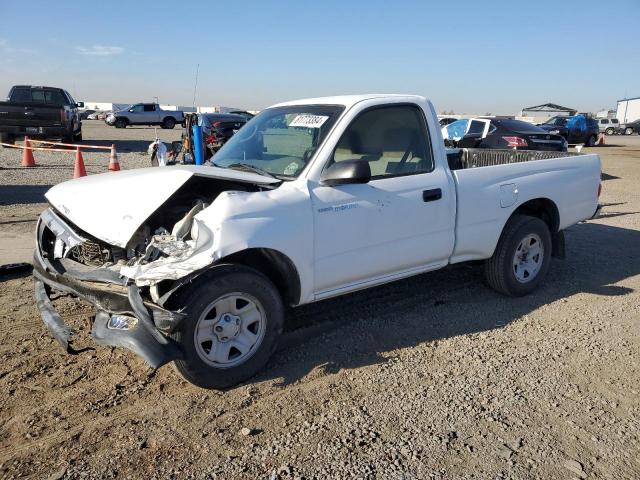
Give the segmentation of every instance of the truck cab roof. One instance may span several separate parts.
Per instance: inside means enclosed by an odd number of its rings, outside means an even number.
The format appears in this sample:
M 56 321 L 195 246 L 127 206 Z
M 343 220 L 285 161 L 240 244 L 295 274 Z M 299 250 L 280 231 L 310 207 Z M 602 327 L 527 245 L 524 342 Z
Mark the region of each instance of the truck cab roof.
M 295 100 L 281 103 L 271 106 L 273 107 L 277 107 L 297 105 L 343 105 L 348 108 L 363 101 L 377 99 L 396 99 L 403 98 L 409 101 L 422 102 L 427 101 L 425 97 L 416 95 L 392 94 L 364 94 L 362 95 L 347 95 L 320 97 Z

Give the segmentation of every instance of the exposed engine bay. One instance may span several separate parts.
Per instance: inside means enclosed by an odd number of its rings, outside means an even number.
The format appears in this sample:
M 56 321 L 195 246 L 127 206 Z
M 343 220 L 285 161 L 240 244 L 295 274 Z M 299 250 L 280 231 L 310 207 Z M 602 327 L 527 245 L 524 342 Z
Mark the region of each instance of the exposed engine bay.
M 121 276 L 123 280 L 143 276 L 147 279 L 137 282 L 139 286 L 153 286 L 151 296 L 157 298 L 159 294 L 158 283 L 164 280 L 176 279 L 191 273 L 198 264 L 179 265 L 186 259 L 210 247 L 213 240 L 213 232 L 196 219 L 196 215 L 211 205 L 221 193 L 256 192 L 275 187 L 230 180 L 193 176 L 187 181 L 148 217 L 131 237 L 124 248 L 110 244 L 87 233 L 69 221 L 61 212 L 53 211 L 62 221 L 64 227 L 52 227 L 57 223 L 52 221 L 41 228 L 40 245 L 42 253 L 51 260 L 63 259 L 67 262 L 72 260 L 84 266 L 106 270 Z M 208 258 L 202 258 L 198 260 L 203 267 L 214 261 L 209 254 Z M 154 269 L 159 269 L 154 275 Z

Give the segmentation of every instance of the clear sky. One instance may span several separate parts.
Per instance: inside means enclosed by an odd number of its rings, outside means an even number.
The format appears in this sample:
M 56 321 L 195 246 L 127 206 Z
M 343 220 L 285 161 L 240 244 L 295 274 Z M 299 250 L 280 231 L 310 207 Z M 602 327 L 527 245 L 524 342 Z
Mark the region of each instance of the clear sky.
M 640 96 L 640 0 L 486 1 L 349 1 L 345 0 L 289 1 L 103 1 L 0 0 L 0 96 L 4 96 L 12 84 L 43 84 L 68 88 L 77 100 L 125 102 L 152 101 L 156 95 L 162 103 L 192 105 L 196 64 L 200 64 L 196 104 L 229 106 L 259 109 L 279 101 L 312 96 L 373 92 L 422 94 L 433 100 L 438 112 L 445 110 L 479 113 L 512 114 L 527 106 L 551 101 L 586 112 L 614 106 L 617 99 L 627 96 Z

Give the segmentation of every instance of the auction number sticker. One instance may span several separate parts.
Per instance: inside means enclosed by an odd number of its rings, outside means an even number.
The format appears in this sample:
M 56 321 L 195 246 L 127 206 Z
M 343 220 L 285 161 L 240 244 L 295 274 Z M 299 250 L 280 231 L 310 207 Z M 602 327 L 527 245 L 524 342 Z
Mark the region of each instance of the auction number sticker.
M 325 122 L 329 118 L 328 116 L 308 114 L 298 114 L 292 121 L 289 125 L 289 127 L 320 128 Z

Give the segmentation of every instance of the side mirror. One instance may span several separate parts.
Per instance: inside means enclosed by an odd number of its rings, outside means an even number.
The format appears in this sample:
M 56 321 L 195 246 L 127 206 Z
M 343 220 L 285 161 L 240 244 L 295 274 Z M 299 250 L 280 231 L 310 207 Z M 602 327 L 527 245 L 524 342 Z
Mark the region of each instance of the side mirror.
M 347 160 L 335 163 L 322 173 L 320 181 L 322 185 L 329 186 L 334 186 L 350 184 L 364 184 L 369 182 L 371 178 L 371 170 L 368 162 L 363 160 Z
M 77 102 L 76 107 L 79 108 L 84 108 L 84 102 Z

